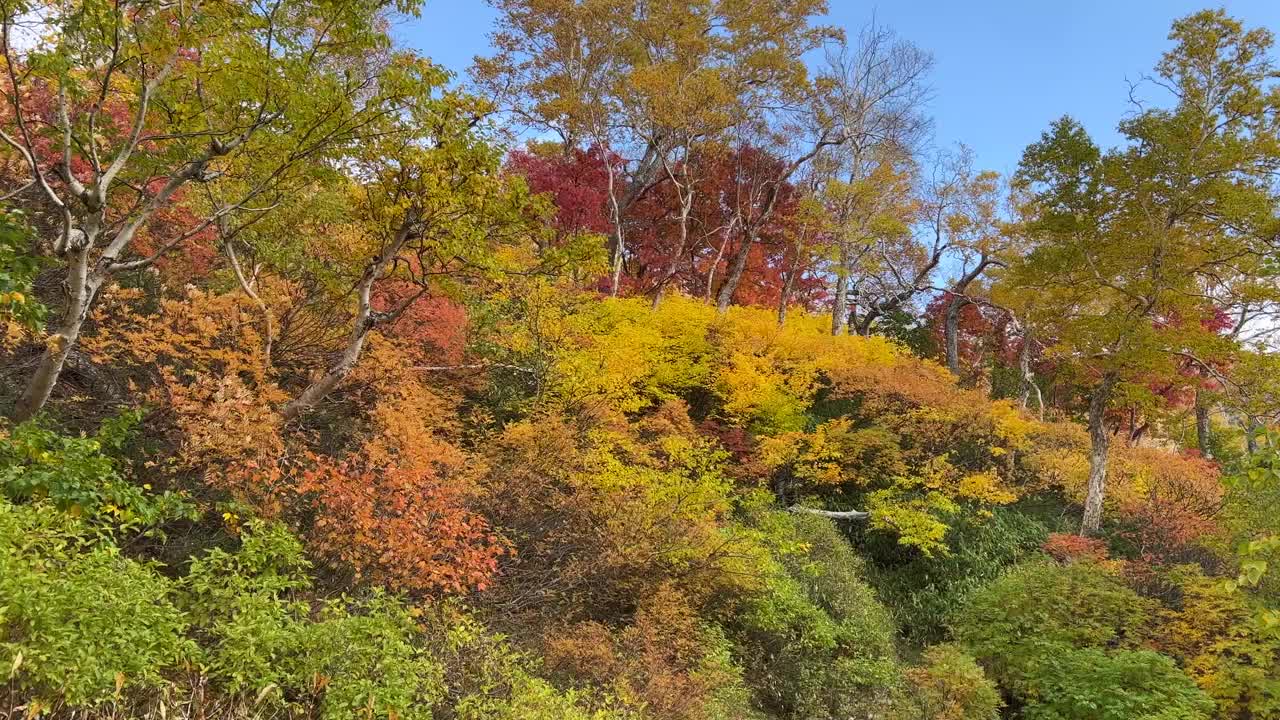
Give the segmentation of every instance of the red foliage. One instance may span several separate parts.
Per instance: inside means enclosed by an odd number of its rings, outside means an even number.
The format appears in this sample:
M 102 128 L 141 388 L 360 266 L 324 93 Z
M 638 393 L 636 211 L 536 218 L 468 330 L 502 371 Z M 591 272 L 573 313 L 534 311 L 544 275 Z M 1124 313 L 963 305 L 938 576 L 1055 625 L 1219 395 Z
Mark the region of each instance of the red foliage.
M 575 148 L 566 153 L 526 150 L 513 151 L 507 159 L 507 169 L 524 177 L 533 193 L 550 195 L 556 209 L 553 223 L 561 235 L 584 231 L 607 234 L 612 230 L 608 209 L 608 171 L 603 152 L 597 148 L 586 150 Z
M 296 490 L 311 500 L 316 515 L 309 534 L 310 544 L 328 559 L 349 565 L 357 574 L 397 589 L 413 591 L 443 590 L 456 592 L 484 589 L 508 545 L 490 529 L 483 517 L 467 510 L 458 484 L 419 468 L 373 467 L 364 459 L 353 457 L 341 462 L 314 457 L 314 466 L 300 477 Z
M 1106 559 L 1108 554 L 1106 543 L 1098 539 L 1085 537 L 1075 534 L 1051 533 L 1041 548 L 1048 554 L 1060 562 L 1067 562 L 1078 560 L 1100 561 Z
M 203 219 L 191 211 L 184 190 L 175 193 L 148 219 L 127 250 L 128 256 L 147 257 L 178 236 L 195 228 Z M 179 286 L 206 277 L 217 259 L 214 229 L 206 227 L 155 263 L 154 267 L 166 281 Z M 69 99 L 68 111 L 73 118 L 98 110 L 97 137 L 106 141 L 107 148 L 104 154 L 110 158 L 119 152 L 119 144 L 129 137 L 135 112 L 128 102 L 112 94 L 96 108 L 97 96 L 73 94 Z M 56 90 L 43 81 L 31 81 L 21 98 L 22 118 L 29 128 L 54 129 L 60 126 Z M 137 188 L 139 202 L 121 195 L 123 182 L 117 181 L 105 212 L 110 223 L 120 223 L 140 206 L 140 200 L 154 198 L 169 179 L 168 174 L 146 177 L 128 177 L 135 164 L 129 164 L 123 176 L 131 187 Z M 58 132 L 31 132 L 31 149 L 46 181 L 66 200 L 66 182 L 61 178 L 62 140 Z M 71 174 L 78 182 L 91 186 L 94 181 L 93 166 L 84 151 L 72 151 L 69 163 Z M 24 135 L 18 130 L 12 105 L 6 102 L 0 109 L 0 126 L 14 136 Z M 159 153 L 162 149 L 156 141 L 140 143 L 138 150 Z M 11 167 L 18 177 L 27 177 L 30 170 L 23 162 Z M 36 204 L 48 202 L 42 194 L 32 190 L 27 194 Z M 182 169 L 179 165 L 169 168 L 170 173 Z
M 401 314 L 385 333 L 399 341 L 404 351 L 412 355 L 415 362 L 437 365 L 448 365 L 461 363 L 465 354 L 468 328 L 468 316 L 463 306 L 445 297 L 425 295 L 412 302 Z M 409 282 L 392 280 L 379 284 L 374 290 L 373 303 L 376 310 L 384 312 L 410 299 L 418 290 L 417 286 Z
M 1122 498 L 1124 523 L 1117 534 L 1131 544 L 1142 559 L 1157 564 L 1187 561 L 1194 552 L 1194 545 L 1197 540 L 1216 531 L 1215 517 L 1221 504 L 1223 491 L 1217 464 L 1194 453 L 1172 456 L 1166 451 L 1150 448 L 1133 447 L 1125 449 L 1120 464 L 1133 463 L 1145 468 L 1150 475 L 1145 492 L 1138 497 Z
M 766 220 L 763 216 L 765 199 L 784 171 L 784 161 L 763 149 L 748 147 L 735 150 L 713 149 L 696 153 L 691 159 L 695 190 L 688 245 L 677 260 L 676 286 L 689 295 L 705 296 L 709 279 L 716 293 L 728 274 L 730 263 L 748 239 L 743 224 L 757 227 L 755 240 L 747 250 L 747 263 L 733 300 L 738 304 L 772 306 L 778 303 L 787 273 L 795 267 L 798 275 L 791 292 L 791 303 L 814 307 L 825 298 L 826 281 L 816 273 L 814 260 L 802 251 L 797 255 L 796 238 L 802 234 L 798 214 L 801 192 L 790 183 L 782 182 L 774 210 Z M 678 198 L 669 183 L 661 183 L 651 190 L 629 213 L 631 265 L 627 288 L 632 293 L 648 293 L 670 267 L 679 245 Z

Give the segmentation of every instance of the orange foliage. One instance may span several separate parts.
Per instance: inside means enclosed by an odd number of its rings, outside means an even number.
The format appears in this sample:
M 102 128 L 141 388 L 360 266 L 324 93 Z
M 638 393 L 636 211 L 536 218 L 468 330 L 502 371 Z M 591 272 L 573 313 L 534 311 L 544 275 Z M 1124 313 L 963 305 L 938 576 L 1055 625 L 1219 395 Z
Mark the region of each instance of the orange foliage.
M 661 720 L 692 720 L 718 715 L 708 712 L 716 691 L 734 680 L 728 668 L 718 666 L 708 655 L 714 646 L 707 638 L 696 612 L 682 595 L 666 585 L 644 599 L 631 625 L 615 631 L 597 622 L 587 622 L 554 631 L 544 640 L 548 669 L 568 682 L 585 682 L 610 691 L 628 705 L 645 707 L 645 716 Z
M 317 514 L 308 534 L 312 547 L 328 559 L 351 567 L 355 574 L 400 590 L 465 592 L 471 588 L 483 590 L 506 546 L 482 517 L 465 509 L 465 493 L 443 474 L 424 469 L 374 465 L 356 456 L 340 462 L 314 457 L 314 467 L 301 474 L 295 490 L 309 500 L 308 507 Z M 446 466 L 463 459 L 442 457 L 439 465 Z
M 110 315 L 102 333 L 83 339 L 83 347 L 98 362 L 119 363 L 126 360 L 152 372 L 144 397 L 149 404 L 163 411 L 149 422 L 166 425 L 177 452 L 166 461 L 172 470 L 200 472 L 208 484 L 260 505 L 271 505 L 280 479 L 279 461 L 285 452 L 275 406 L 287 397 L 270 377 L 264 361 L 259 312 L 249 299 L 238 294 L 219 295 L 191 289 L 183 299 L 162 299 L 158 312 L 144 314 L 134 302 L 136 294 L 125 290 L 106 294 L 94 316 Z
M 401 590 L 462 592 L 486 587 L 499 559 L 509 547 L 481 516 L 468 508 L 484 465 L 450 441 L 456 433 L 454 407 L 444 397 L 424 385 L 399 344 L 374 335 L 350 381 L 365 410 L 359 428 L 365 440 L 358 450 L 339 461 L 312 454 L 308 468 L 297 475 L 293 490 L 314 518 L 306 532 L 313 547 L 326 558 L 351 568 L 356 574 Z
M 1108 553 L 1107 545 L 1104 541 L 1094 538 L 1085 537 L 1075 534 L 1051 533 L 1042 547 L 1045 552 L 1060 562 L 1068 562 L 1076 560 L 1099 561 L 1106 560 Z
M 1177 454 L 1149 447 L 1125 447 L 1115 454 L 1114 465 L 1116 474 L 1127 480 L 1118 490 L 1116 500 L 1123 514 L 1122 535 L 1133 544 L 1141 557 L 1157 562 L 1178 559 L 1181 550 L 1216 531 L 1215 516 L 1222 502 L 1223 490 L 1217 464 L 1193 454 Z
M 150 419 L 151 426 L 166 429 L 177 450 L 169 462 L 170 470 L 197 473 L 204 484 L 249 504 L 265 516 L 287 518 L 306 535 L 316 553 L 363 576 L 402 590 L 459 592 L 485 586 L 507 546 L 480 516 L 466 508 L 484 468 L 450 441 L 456 434 L 454 406 L 443 396 L 427 387 L 413 366 L 417 359 L 401 344 L 373 334 L 358 367 L 344 387 L 344 395 L 355 404 L 339 438 L 355 442 L 357 450 L 333 457 L 305 447 L 310 437 L 287 433 L 277 409 L 289 397 L 276 383 L 263 351 L 260 310 L 241 293 L 216 294 L 192 290 L 184 298 L 160 300 L 160 312 L 144 313 L 131 292 L 110 293 L 97 311 L 112 314 L 108 330 L 86 341 L 85 346 L 100 362 L 130 360 L 140 371 L 148 402 L 161 410 Z

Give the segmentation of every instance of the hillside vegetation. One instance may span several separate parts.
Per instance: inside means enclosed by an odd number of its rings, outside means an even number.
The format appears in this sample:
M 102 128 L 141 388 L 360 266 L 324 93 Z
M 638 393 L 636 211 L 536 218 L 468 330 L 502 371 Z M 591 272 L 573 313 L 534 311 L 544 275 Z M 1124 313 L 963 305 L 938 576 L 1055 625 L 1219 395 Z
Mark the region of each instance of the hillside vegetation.
M 1177 21 L 1155 78 L 1174 98 L 1167 107 L 1142 107 L 1120 125 L 1126 144 L 1104 151 L 1069 117 L 1051 126 L 1010 179 L 975 171 L 966 151 L 929 156 L 924 102 L 929 55 L 878 26 L 851 38 L 821 23 L 822 1 L 644 3 L 499 0 L 493 57 L 479 59 L 468 86 L 390 40 L 387 27 L 413 4 L 280 2 L 211 4 L 201 1 L 7 5 L 0 13 L 7 76 L 0 92 L 0 410 L 0 714 L 15 718 L 362 718 L 454 720 L 1280 720 L 1280 493 L 1279 368 L 1268 344 L 1280 293 L 1274 261 L 1279 230 L 1280 100 L 1269 35 L 1211 10 Z M 514 149 L 502 129 L 562 138 Z M 825 46 L 829 66 L 808 63 Z

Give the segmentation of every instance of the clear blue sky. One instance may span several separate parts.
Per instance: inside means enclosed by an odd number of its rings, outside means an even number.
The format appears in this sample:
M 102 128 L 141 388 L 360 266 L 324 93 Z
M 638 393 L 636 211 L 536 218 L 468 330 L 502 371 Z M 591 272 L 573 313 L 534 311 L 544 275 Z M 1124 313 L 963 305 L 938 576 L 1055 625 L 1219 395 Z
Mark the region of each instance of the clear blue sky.
M 1083 122 L 1102 145 L 1115 143 L 1115 125 L 1129 109 L 1127 78 L 1133 80 L 1150 71 L 1168 45 L 1167 34 L 1172 19 L 1215 4 L 1182 0 L 907 0 L 879 4 L 850 0 L 831 0 L 829 22 L 846 28 L 852 36 L 873 17 L 934 55 L 932 114 L 940 146 L 962 141 L 974 149 L 981 167 L 1006 172 L 1014 169 L 1025 145 L 1036 140 L 1051 120 L 1068 112 Z M 463 76 L 474 55 L 486 53 L 493 12 L 482 0 L 427 0 L 422 16 L 397 28 L 398 39 Z M 1219 4 L 1250 26 L 1264 26 L 1280 34 L 1280 0 L 1231 0 Z

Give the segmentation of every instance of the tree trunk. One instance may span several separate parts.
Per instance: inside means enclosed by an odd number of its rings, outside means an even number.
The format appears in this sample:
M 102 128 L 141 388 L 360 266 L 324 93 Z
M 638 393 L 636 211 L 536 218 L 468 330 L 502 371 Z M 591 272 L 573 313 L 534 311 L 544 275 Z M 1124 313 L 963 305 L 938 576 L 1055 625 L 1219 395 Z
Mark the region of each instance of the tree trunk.
M 968 292 L 968 287 L 985 272 L 986 267 L 997 263 L 983 253 L 974 267 L 959 278 L 951 291 L 944 324 L 945 345 L 948 368 L 955 375 L 959 376 L 958 339 L 958 323 L 961 310 L 973 302 L 964 294 Z
M 1257 432 L 1261 426 L 1259 422 L 1254 416 L 1246 416 L 1245 425 L 1246 448 L 1248 455 L 1253 455 L 1258 451 Z
M 676 182 L 673 174 L 671 179 L 681 197 L 681 210 L 679 218 L 679 235 L 678 246 L 672 254 L 669 265 L 657 282 L 654 292 L 651 309 L 656 311 L 660 304 L 665 287 L 678 273 L 680 261 L 684 256 L 688 244 L 690 219 L 694 197 L 691 180 L 687 178 L 683 186 Z
M 840 242 L 840 261 L 835 287 L 832 312 L 831 332 L 833 336 L 839 336 L 847 331 L 848 304 L 849 274 L 848 250 L 844 242 Z
M 618 227 L 615 231 L 615 241 L 612 262 L 610 285 L 610 297 L 616 297 L 619 295 L 621 278 L 623 267 L 624 239 L 622 228 Z
M 1195 396 L 1195 413 L 1197 446 L 1203 458 L 1213 459 L 1211 444 L 1210 408 L 1204 398 L 1201 390 L 1197 389 Z
M 313 408 L 339 384 L 354 368 L 360 357 L 368 334 L 379 321 L 393 318 L 415 301 L 417 296 L 405 302 L 395 313 L 375 313 L 372 304 L 372 290 L 375 282 L 385 274 L 413 235 L 416 218 L 411 216 L 403 220 L 393 239 L 373 261 L 369 263 L 356 286 L 357 311 L 347 343 L 336 361 L 322 375 L 311 382 L 301 393 L 282 408 L 281 415 L 287 424 Z
M 721 315 L 726 314 L 736 292 L 737 287 L 742 279 L 748 259 L 750 250 L 754 243 L 754 237 L 749 234 L 743 236 L 743 243 L 738 252 L 734 255 L 722 286 L 717 297 L 717 313 Z
M 1090 437 L 1089 472 L 1087 491 L 1080 535 L 1085 536 L 1093 536 L 1100 530 L 1103 509 L 1109 450 L 1110 435 L 1107 428 L 1105 415 L 1116 379 L 1115 373 L 1107 372 L 1089 400 L 1088 428 Z
M 795 277 L 799 272 L 794 266 L 787 275 L 786 279 L 782 288 L 781 287 L 779 302 L 777 310 L 777 319 L 779 327 L 785 326 L 785 324 L 790 296 L 793 290 Z
M 12 416 L 13 421 L 19 423 L 29 420 L 39 413 L 49 399 L 70 354 L 76 344 L 94 299 L 105 277 L 96 270 L 90 268 L 89 249 L 92 245 L 92 238 L 80 238 L 80 244 L 70 250 L 70 265 L 68 269 L 67 286 L 71 291 L 63 316 L 55 332 L 46 343 L 40 361 L 15 406 Z
M 960 312 L 969 302 L 965 297 L 953 295 L 948 304 L 944 325 L 947 366 L 953 375 L 959 376 L 958 337 L 958 323 Z
M 1036 397 L 1038 408 L 1039 418 L 1043 421 L 1045 404 L 1041 390 L 1036 382 L 1031 366 L 1031 355 L 1034 344 L 1034 337 L 1029 327 L 1024 333 L 1022 346 L 1020 350 L 1019 364 L 1022 377 L 1023 389 L 1021 400 L 1022 407 L 1027 409 L 1032 393 Z

